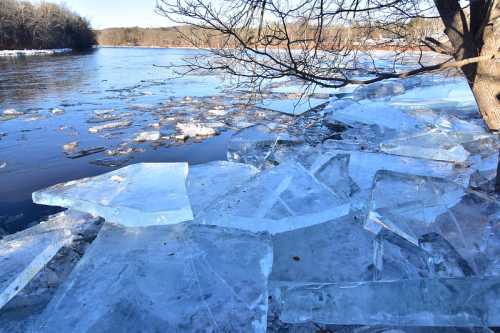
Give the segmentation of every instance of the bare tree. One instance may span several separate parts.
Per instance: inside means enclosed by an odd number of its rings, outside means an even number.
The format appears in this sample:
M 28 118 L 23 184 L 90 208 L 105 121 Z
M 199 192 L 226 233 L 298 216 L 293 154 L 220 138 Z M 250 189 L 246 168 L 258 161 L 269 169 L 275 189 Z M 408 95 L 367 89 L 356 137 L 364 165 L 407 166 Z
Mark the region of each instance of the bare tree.
M 188 70 L 198 69 L 223 71 L 237 77 L 239 83 L 260 86 L 267 79 L 294 77 L 314 85 L 336 88 L 351 84 L 366 84 L 392 78 L 403 78 L 418 74 L 452 67 L 461 69 L 471 87 L 484 120 L 491 130 L 500 130 L 500 64 L 499 60 L 500 26 L 500 0 L 241 0 L 157 0 L 157 11 L 176 23 L 189 25 L 197 29 L 197 34 L 183 35 L 194 47 L 206 47 L 215 35 L 220 41 L 220 47 L 208 50 L 214 57 L 199 56 L 189 60 Z M 415 69 L 399 72 L 395 66 L 381 66 L 374 61 L 370 62 L 370 49 L 390 48 L 394 50 L 394 61 L 407 51 L 432 50 L 448 56 L 441 61 L 430 64 L 419 60 Z M 371 75 L 370 79 L 356 79 L 360 73 Z

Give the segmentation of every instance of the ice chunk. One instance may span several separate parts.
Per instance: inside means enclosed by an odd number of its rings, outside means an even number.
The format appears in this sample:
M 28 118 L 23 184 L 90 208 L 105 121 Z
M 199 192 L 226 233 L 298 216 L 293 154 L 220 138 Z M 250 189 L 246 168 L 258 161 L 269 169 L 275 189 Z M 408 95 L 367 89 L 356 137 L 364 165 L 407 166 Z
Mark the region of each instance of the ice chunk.
M 302 114 L 327 102 L 327 99 L 309 98 L 297 98 L 293 99 L 266 99 L 256 104 L 256 106 L 262 108 L 287 114 L 295 116 L 298 116 Z
M 205 126 L 201 124 L 186 124 L 180 123 L 176 126 L 182 136 L 183 135 L 190 138 L 201 137 L 206 137 L 213 136 L 217 134 L 216 130 L 214 128 Z
M 348 103 L 342 102 L 342 107 L 336 107 L 336 103 L 340 103 L 340 100 L 330 106 L 334 110 L 325 117 L 326 123 L 343 123 L 352 126 L 359 126 L 359 124 L 368 125 L 376 125 L 385 128 L 401 131 L 413 131 L 419 128 L 419 122 L 414 118 L 399 109 L 382 102 L 374 102 L 372 101 L 360 103 Z
M 87 130 L 91 133 L 97 133 L 101 132 L 105 130 L 115 129 L 124 128 L 131 126 L 132 122 L 130 121 L 116 121 L 118 122 L 113 122 L 102 125 L 92 127 Z
M 118 226 L 106 225 L 44 312 L 35 331 L 40 332 L 138 331 L 145 332 L 169 331 L 178 332 L 206 331 L 229 332 L 265 332 L 268 302 L 267 281 L 272 266 L 272 249 L 269 238 L 262 234 L 255 234 L 234 230 L 189 224 L 180 224 L 172 226 L 157 226 L 146 228 L 123 228 Z
M 387 140 L 380 144 L 380 149 L 384 152 L 390 154 L 441 161 L 445 161 L 457 163 L 464 163 L 470 155 L 458 141 L 444 132 L 437 130 L 429 130 L 429 131 L 406 137 Z
M 33 193 L 33 199 L 34 203 L 70 208 L 103 217 L 109 222 L 117 223 L 127 226 L 142 226 L 177 223 L 193 219 L 185 184 L 189 166 L 185 163 L 140 163 L 98 176 L 73 181 L 56 185 Z
M 159 131 L 145 131 L 145 132 L 138 133 L 134 139 L 134 141 L 138 142 L 153 141 L 159 140 L 161 136 Z
M 48 232 L 38 234 L 30 235 L 13 239 L 0 241 L 0 309 L 6 305 L 10 300 L 30 282 L 33 278 L 59 251 L 62 247 L 71 242 L 71 233 L 61 230 Z
M 267 231 L 271 233 L 278 233 L 292 230 L 332 220 L 348 214 L 350 205 L 349 199 L 346 195 L 351 191 L 349 182 L 343 182 L 339 179 L 320 179 L 317 174 L 312 173 L 298 163 L 291 161 L 262 172 L 238 189 L 227 194 L 199 216 L 199 223 L 213 224 L 238 228 L 254 231 Z M 342 174 L 342 172 L 334 170 L 342 167 L 346 161 L 336 161 L 325 166 L 325 171 L 332 170 L 332 174 Z M 331 187 L 331 185 L 338 185 L 338 187 Z
M 406 91 L 404 83 L 398 80 L 393 80 L 387 81 L 378 82 L 366 85 L 359 86 L 353 93 L 353 98 L 357 100 L 370 99 L 384 99 L 388 100 L 392 97 L 403 94 Z
M 277 299 L 281 307 L 280 320 L 289 323 L 302 323 L 310 321 L 323 324 L 354 325 L 434 326 L 447 326 L 478 327 L 496 326 L 500 324 L 500 277 L 468 277 L 462 278 L 428 279 L 325 284 L 309 284 L 295 285 L 284 283 L 276 283 L 271 286 L 273 298 Z
M 189 175 L 187 181 L 187 190 L 190 200 L 192 209 L 195 216 L 203 212 L 215 200 L 225 194 L 236 189 L 246 182 L 258 173 L 258 169 L 250 165 L 224 161 L 218 161 L 204 164 L 191 166 L 189 170 Z
M 383 171 L 378 173 L 375 179 L 369 206 L 369 213 L 365 225 L 368 230 L 381 235 L 404 246 L 409 245 L 418 246 L 422 245 L 422 236 L 429 233 L 437 233 L 453 246 L 448 252 L 449 258 L 456 257 L 451 251 L 455 250 L 465 259 L 476 274 L 490 274 L 498 269 L 498 260 L 488 254 L 499 252 L 499 234 L 493 231 L 499 228 L 500 204 L 494 199 L 482 194 L 468 191 L 454 183 L 443 179 L 419 176 L 413 176 L 391 172 Z M 430 256 L 434 255 L 436 251 L 431 251 Z

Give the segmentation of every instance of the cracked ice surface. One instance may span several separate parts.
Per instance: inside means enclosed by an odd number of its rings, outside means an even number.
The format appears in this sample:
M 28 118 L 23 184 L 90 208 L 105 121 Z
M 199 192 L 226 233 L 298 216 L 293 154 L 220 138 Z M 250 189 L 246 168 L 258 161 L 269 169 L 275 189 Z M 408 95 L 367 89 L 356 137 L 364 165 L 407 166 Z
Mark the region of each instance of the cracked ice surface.
M 225 226 L 258 232 L 265 231 L 275 234 L 326 222 L 348 214 L 350 207 L 347 196 L 351 189 L 351 183 L 338 178 L 344 175 L 346 160 L 325 160 L 321 170 L 325 173 L 331 172 L 331 179 L 324 179 L 308 170 L 298 163 L 294 162 L 286 163 L 260 173 L 239 188 L 227 194 L 198 217 L 197 222 Z
M 185 183 L 188 171 L 188 163 L 140 163 L 94 177 L 86 178 L 56 185 L 46 189 L 33 193 L 33 199 L 35 203 L 69 208 L 102 217 L 109 222 L 130 226 L 141 226 L 171 224 L 192 220 L 193 218 Z
M 106 332 L 127 330 L 151 332 L 164 331 L 181 332 L 204 331 L 231 332 L 265 332 L 268 301 L 267 280 L 272 264 L 272 250 L 269 237 L 263 234 L 253 234 L 242 231 L 189 224 L 180 224 L 171 226 L 157 226 L 146 228 L 127 228 L 111 225 L 106 225 L 44 312 L 36 328 L 36 332 Z
M 354 325 L 436 326 L 483 327 L 500 325 L 500 277 L 470 277 L 468 278 L 404 280 L 395 281 L 361 282 L 330 284 L 292 284 L 276 282 L 270 286 L 271 293 L 281 308 L 280 320 L 289 323 L 302 323 L 310 321 L 325 324 Z
M 481 275 L 495 275 L 499 273 L 499 263 L 498 259 L 500 239 L 500 206 L 495 199 L 483 194 L 466 190 L 454 183 L 442 179 L 387 172 L 382 171 L 377 174 L 372 191 L 368 217 L 365 224 L 365 228 L 403 246 L 422 246 L 428 242 L 428 233 L 436 233 L 444 238 L 451 245 L 449 250 L 445 251 L 444 256 L 455 257 L 454 250 L 466 260 L 466 270 Z M 438 254 L 431 247 L 429 255 Z
M 258 173 L 258 171 L 255 167 L 246 164 L 223 161 L 214 162 L 198 165 L 190 166 L 187 182 L 187 189 L 193 213 L 196 216 L 203 212 L 215 200 L 219 197 L 241 186 Z
M 0 309 L 4 306 L 33 279 L 33 278 L 59 251 L 63 246 L 71 242 L 72 237 L 70 232 L 62 230 L 55 230 L 38 234 L 28 235 L 13 239 L 0 241 Z

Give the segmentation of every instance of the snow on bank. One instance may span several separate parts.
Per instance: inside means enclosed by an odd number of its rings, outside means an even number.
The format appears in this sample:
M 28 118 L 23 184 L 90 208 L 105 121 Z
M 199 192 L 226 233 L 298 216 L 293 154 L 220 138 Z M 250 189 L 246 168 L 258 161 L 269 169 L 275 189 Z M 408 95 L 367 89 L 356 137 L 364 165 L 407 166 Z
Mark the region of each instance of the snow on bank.
M 61 49 L 57 49 L 35 50 L 34 49 L 28 50 L 0 50 L 0 57 L 9 57 L 30 56 L 53 55 L 58 54 L 67 53 L 72 51 L 72 49 L 68 48 L 63 48 Z

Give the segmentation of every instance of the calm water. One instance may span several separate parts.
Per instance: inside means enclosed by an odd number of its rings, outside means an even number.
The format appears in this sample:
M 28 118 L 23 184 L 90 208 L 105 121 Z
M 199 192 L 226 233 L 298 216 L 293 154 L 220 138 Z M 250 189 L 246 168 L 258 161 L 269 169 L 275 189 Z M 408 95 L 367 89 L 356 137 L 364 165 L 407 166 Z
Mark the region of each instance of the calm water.
M 114 148 L 124 142 L 130 142 L 135 135 L 143 130 L 151 129 L 150 125 L 158 121 L 158 117 L 153 111 L 172 99 L 188 96 L 213 96 L 221 93 L 220 80 L 212 76 L 204 76 L 177 78 L 169 66 L 180 63 L 183 57 L 193 55 L 199 51 L 171 49 L 149 49 L 101 48 L 89 53 L 46 57 L 35 57 L 20 59 L 0 59 L 0 118 L 5 110 L 13 109 L 22 115 L 9 115 L 0 119 L 0 232 L 12 233 L 25 227 L 49 214 L 56 212 L 55 208 L 31 204 L 31 192 L 64 181 L 94 175 L 113 170 L 113 167 L 92 164 L 97 160 L 105 158 L 104 152 L 70 160 L 64 153 L 63 144 L 78 141 L 81 149 L 97 147 Z M 187 161 L 193 164 L 216 160 L 225 159 L 227 140 L 231 133 L 226 132 L 200 143 L 190 143 L 179 145 L 142 143 L 134 146 L 144 151 L 124 157 L 126 163 Z M 96 111 L 114 109 L 114 114 L 132 122 L 131 127 L 98 134 L 88 133 L 89 127 L 102 124 L 89 123 Z M 53 113 L 53 109 L 62 109 L 64 113 Z

